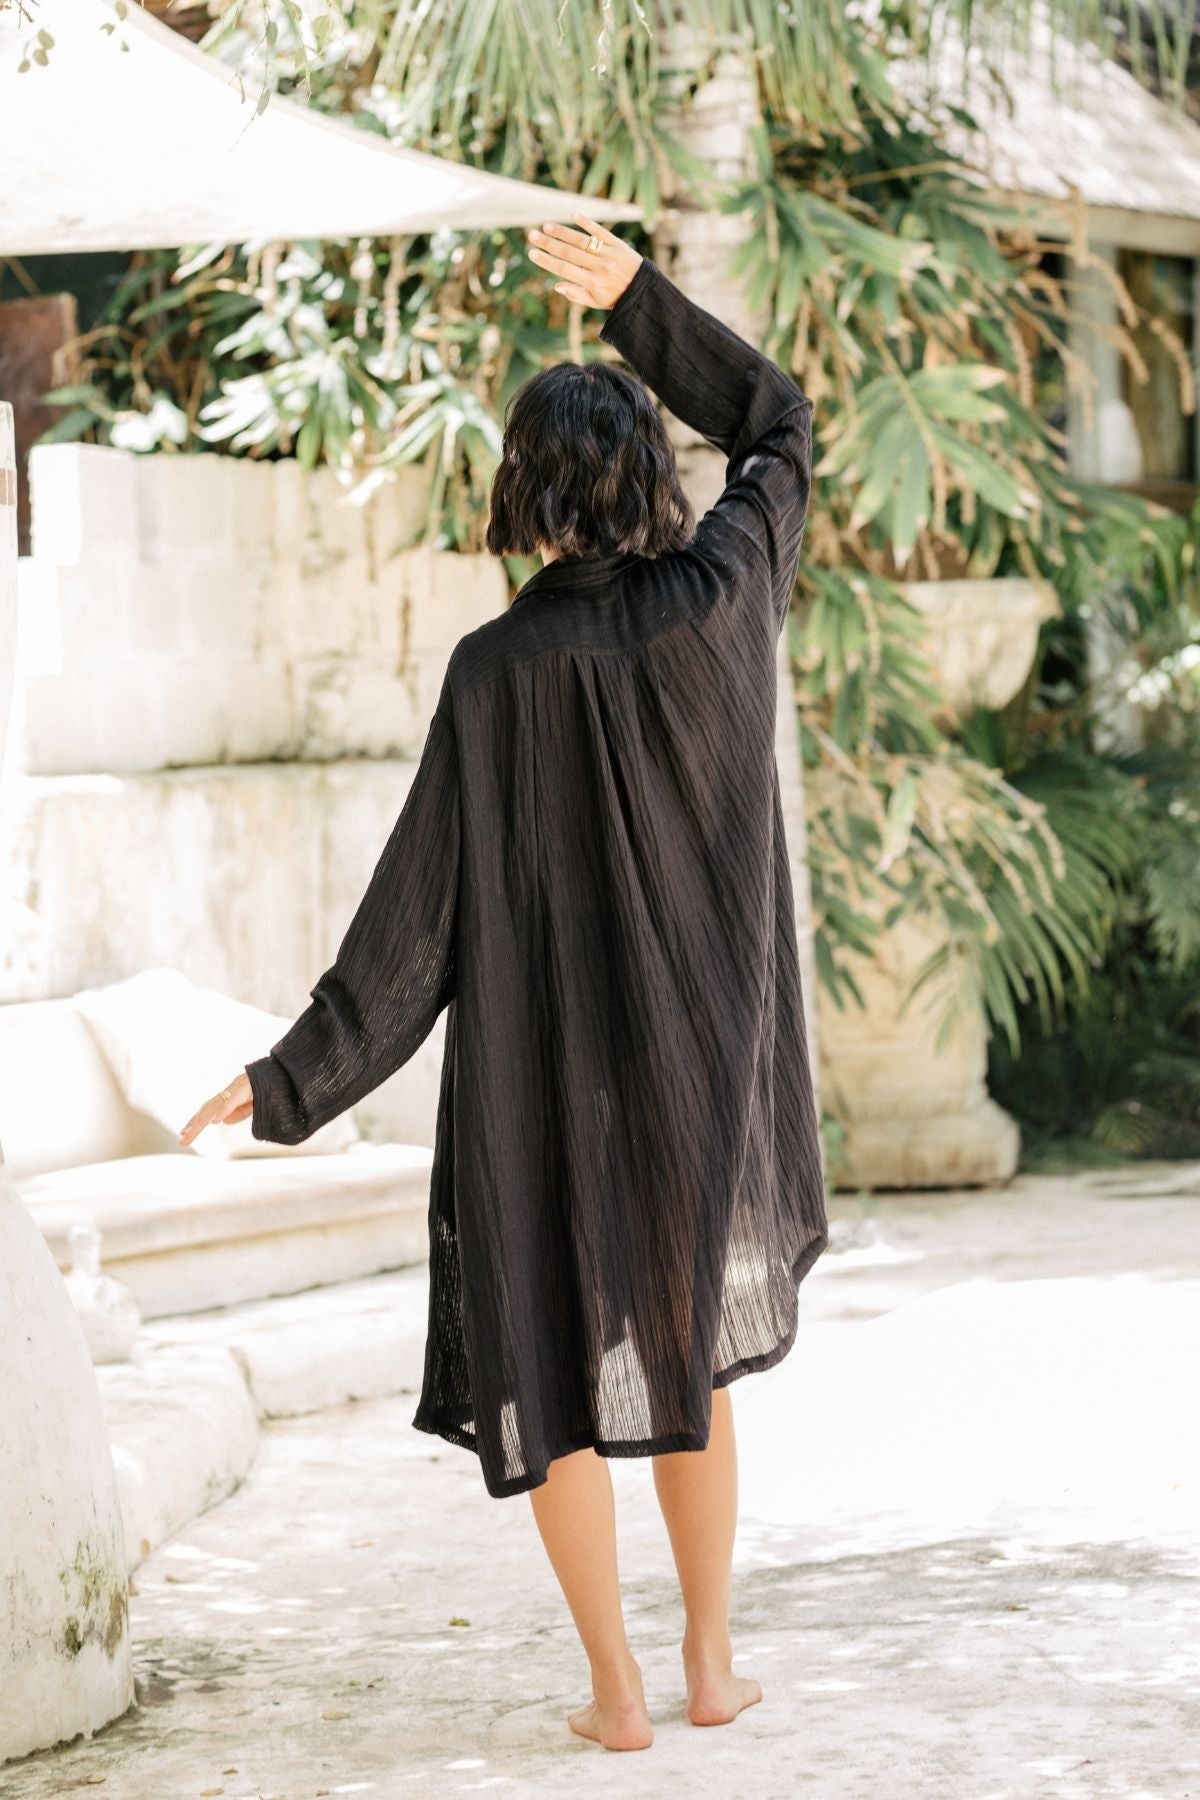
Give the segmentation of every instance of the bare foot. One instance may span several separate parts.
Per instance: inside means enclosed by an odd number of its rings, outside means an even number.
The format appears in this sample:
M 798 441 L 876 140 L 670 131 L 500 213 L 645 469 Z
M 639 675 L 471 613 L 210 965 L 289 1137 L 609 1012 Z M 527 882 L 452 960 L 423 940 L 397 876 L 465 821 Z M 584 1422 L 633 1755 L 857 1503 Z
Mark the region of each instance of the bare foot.
M 743 1709 L 762 1700 L 762 1688 L 756 1679 L 734 1675 L 728 1665 L 694 1660 L 685 1648 L 684 1664 L 687 1687 L 687 1716 L 694 1725 L 717 1725 L 731 1723 Z
M 634 1750 L 647 1748 L 653 1743 L 654 1731 L 646 1707 L 640 1667 L 630 1656 L 628 1678 L 615 1692 L 604 1691 L 603 1702 L 594 1695 L 591 1701 L 568 1716 L 568 1724 L 573 1731 L 612 1750 Z

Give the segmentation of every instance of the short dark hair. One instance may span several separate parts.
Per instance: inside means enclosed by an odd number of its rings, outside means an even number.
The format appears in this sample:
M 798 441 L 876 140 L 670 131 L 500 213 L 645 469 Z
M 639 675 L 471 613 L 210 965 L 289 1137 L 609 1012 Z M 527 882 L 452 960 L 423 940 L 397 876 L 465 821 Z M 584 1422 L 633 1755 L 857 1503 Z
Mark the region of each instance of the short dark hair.
M 648 557 L 683 548 L 692 538 L 695 515 L 680 484 L 674 449 L 649 392 L 633 375 L 597 360 L 581 364 L 565 362 L 543 370 L 523 383 L 506 408 L 502 456 L 492 482 L 486 546 L 495 555 L 529 555 L 545 544 L 563 558 L 628 550 Z

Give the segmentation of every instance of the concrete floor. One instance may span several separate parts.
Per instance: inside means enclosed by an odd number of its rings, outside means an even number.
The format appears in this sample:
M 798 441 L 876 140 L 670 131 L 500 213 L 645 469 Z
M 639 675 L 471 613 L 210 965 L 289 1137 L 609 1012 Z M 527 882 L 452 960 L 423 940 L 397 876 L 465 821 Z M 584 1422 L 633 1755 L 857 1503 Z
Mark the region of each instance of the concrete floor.
M 743 1497 L 734 1580 L 735 1667 L 761 1678 L 766 1697 L 729 1727 L 697 1730 L 684 1718 L 677 1646 L 683 1623 L 648 1462 L 615 1462 L 627 1620 L 658 1732 L 650 1751 L 617 1755 L 574 1737 L 564 1715 L 587 1697 L 586 1666 L 523 1497 L 491 1500 L 471 1454 L 411 1430 L 412 1395 L 365 1401 L 267 1425 L 248 1480 L 142 1564 L 130 1602 L 140 1704 L 95 1737 L 0 1769 L 3 1800 L 50 1800 L 85 1787 L 119 1800 L 468 1794 L 678 1796 L 703 1786 L 710 1800 L 850 1800 L 1200 1797 L 1200 1170 L 1176 1166 L 1067 1180 L 1022 1180 L 1000 1194 L 837 1200 L 834 1243 L 803 1286 L 804 1319 L 793 1353 L 775 1370 L 733 1384 Z

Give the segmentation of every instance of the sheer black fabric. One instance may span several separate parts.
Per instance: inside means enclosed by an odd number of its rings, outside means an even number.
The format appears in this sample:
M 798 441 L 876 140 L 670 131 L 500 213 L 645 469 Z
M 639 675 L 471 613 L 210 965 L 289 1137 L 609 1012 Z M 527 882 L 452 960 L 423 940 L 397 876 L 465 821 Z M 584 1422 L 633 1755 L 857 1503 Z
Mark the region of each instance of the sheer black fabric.
M 250 1063 L 254 1136 L 294 1145 L 377 1086 L 412 1054 L 447 1009 L 429 1212 L 430 1290 L 424 1382 L 413 1424 L 478 1453 L 488 1493 L 507 1497 L 543 1483 L 550 1460 L 584 1446 L 620 1457 L 706 1447 L 713 1388 L 780 1361 L 795 1340 L 799 1284 L 829 1241 L 775 750 L 776 648 L 793 586 L 810 490 L 811 403 L 786 375 L 644 261 L 600 333 L 673 412 L 728 455 L 727 486 L 685 550 L 651 560 L 624 552 L 549 563 L 525 583 L 504 615 L 467 634 L 454 648 L 414 782 L 332 966 L 311 989 L 311 1004 L 267 1056 Z

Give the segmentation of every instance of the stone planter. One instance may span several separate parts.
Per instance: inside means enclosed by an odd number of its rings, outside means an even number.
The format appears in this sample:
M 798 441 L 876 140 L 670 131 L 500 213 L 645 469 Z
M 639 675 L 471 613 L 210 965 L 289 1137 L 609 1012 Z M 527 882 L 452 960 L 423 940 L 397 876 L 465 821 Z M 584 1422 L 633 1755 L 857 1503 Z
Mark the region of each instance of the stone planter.
M 994 1185 L 1008 1180 L 1016 1170 L 1019 1145 L 1018 1127 L 985 1093 L 988 1029 L 982 1007 L 961 1016 L 951 1039 L 939 1048 L 937 1007 L 923 995 L 904 1007 L 913 978 L 939 941 L 927 923 L 910 919 L 883 933 L 870 960 L 856 960 L 852 970 L 866 1004 L 839 1011 L 824 991 L 818 1001 L 824 1104 L 844 1132 L 844 1168 L 836 1173 L 839 1186 L 900 1189 Z M 1033 661 L 1040 624 L 1059 610 L 1050 584 L 1020 579 L 913 582 L 901 590 L 927 621 L 927 650 L 948 718 L 960 717 L 977 706 L 996 710 L 1015 697 Z
M 960 719 L 979 707 L 998 711 L 1017 694 L 1032 665 L 1041 624 L 1059 612 L 1057 597 L 1048 582 L 1007 576 L 999 579 L 957 579 L 899 584 L 905 599 L 921 613 L 927 625 L 924 646 L 950 715 Z
M 939 942 L 932 931 L 919 922 L 907 921 L 882 933 L 871 960 L 856 960 L 852 970 L 866 1005 L 839 1011 L 823 991 L 820 1000 L 819 1039 L 823 1057 L 823 1103 L 844 1130 L 843 1167 L 832 1170 L 837 1186 L 893 1189 L 986 1186 L 1008 1181 L 1016 1168 L 1020 1140 L 1015 1122 L 986 1095 L 987 1031 L 982 1013 L 961 1018 L 945 1046 L 937 1045 L 937 1011 L 921 996 L 904 1006 L 912 978 Z

